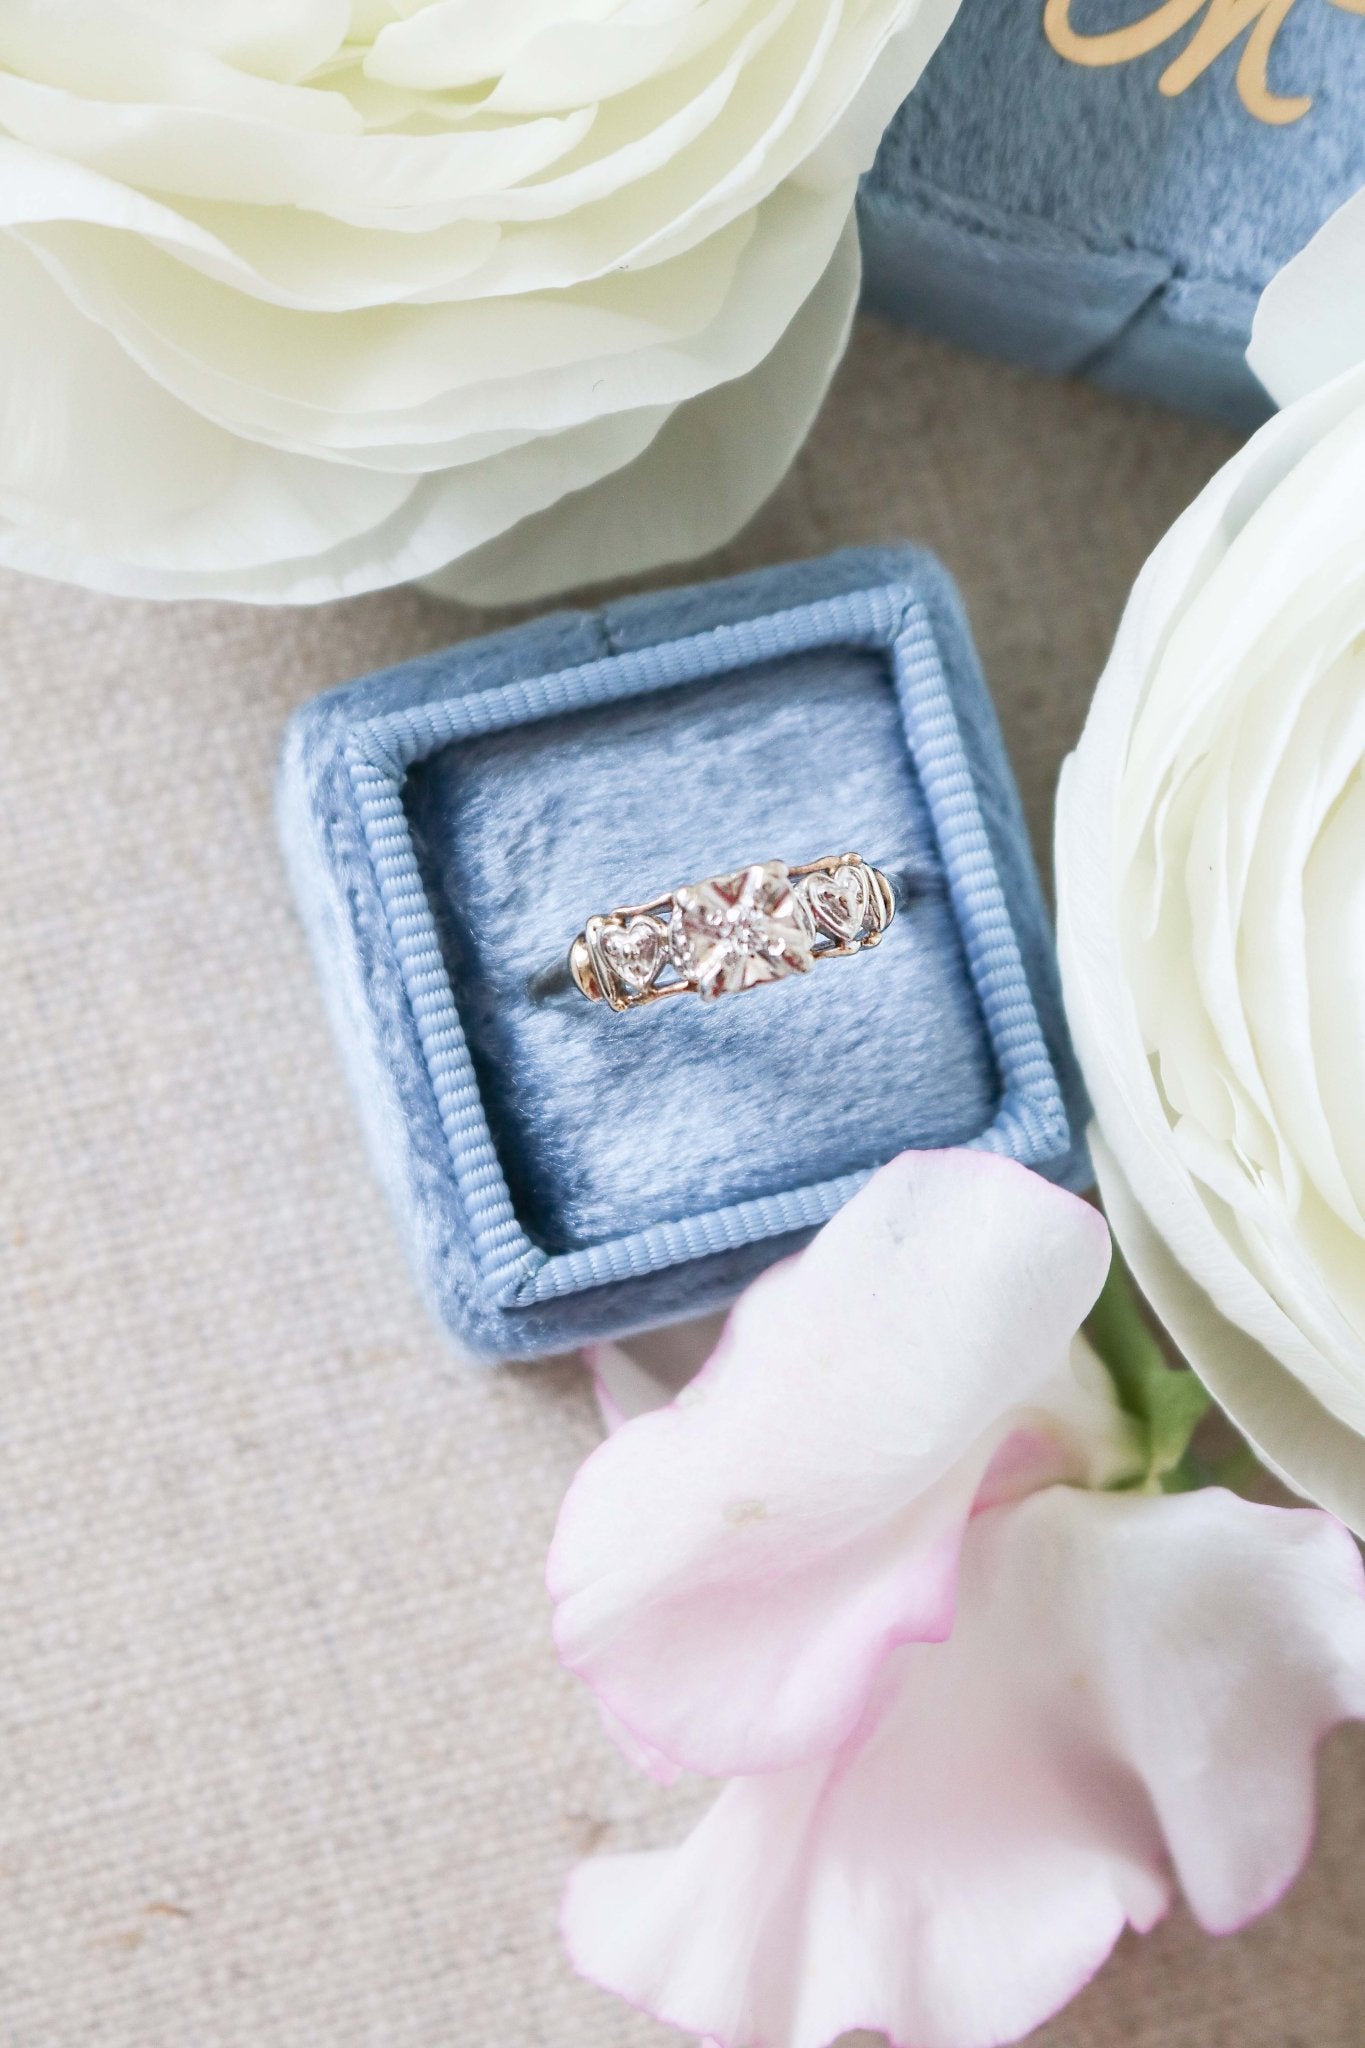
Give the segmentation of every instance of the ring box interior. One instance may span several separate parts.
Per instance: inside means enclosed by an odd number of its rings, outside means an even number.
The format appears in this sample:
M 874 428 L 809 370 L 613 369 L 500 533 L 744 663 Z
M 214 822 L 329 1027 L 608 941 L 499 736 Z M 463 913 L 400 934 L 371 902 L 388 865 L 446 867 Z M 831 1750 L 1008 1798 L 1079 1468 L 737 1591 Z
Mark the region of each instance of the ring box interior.
M 279 781 L 280 832 L 335 1030 L 377 1165 L 428 1302 L 460 1345 L 475 1356 L 530 1356 L 710 1310 L 808 1237 L 878 1165 L 906 1148 L 983 1144 L 1074 1186 L 1088 1181 L 1079 1080 L 1066 1041 L 1047 920 L 1001 741 L 958 601 L 943 570 L 923 552 L 872 549 L 550 617 L 380 673 L 317 698 L 293 719 Z M 879 947 L 768 986 L 706 1002 L 691 994 L 617 1015 L 554 977 L 584 919 L 762 859 L 799 863 L 850 851 L 903 878 L 900 909 Z
M 1256 425 L 1272 407 L 1243 357 L 1263 287 L 1365 179 L 1365 16 L 1353 0 L 1269 0 L 1236 7 L 1214 0 L 970 0 L 888 130 L 859 197 L 867 303 L 875 310 L 953 342 L 1241 425 Z

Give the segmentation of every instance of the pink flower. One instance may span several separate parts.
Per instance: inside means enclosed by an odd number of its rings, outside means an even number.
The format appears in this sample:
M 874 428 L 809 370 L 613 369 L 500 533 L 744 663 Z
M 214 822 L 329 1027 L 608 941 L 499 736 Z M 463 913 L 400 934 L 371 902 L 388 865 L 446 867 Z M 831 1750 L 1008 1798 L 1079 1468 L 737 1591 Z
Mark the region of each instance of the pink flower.
M 579 1971 L 671 2023 L 731 2048 L 822 2048 L 853 2027 L 882 2029 L 905 2048 L 977 2048 L 1019 2038 L 1075 1993 L 1127 1926 L 1150 1928 L 1180 1885 L 1203 1925 L 1221 1932 L 1268 1908 L 1294 1878 L 1310 1846 L 1315 1744 L 1338 1719 L 1365 1716 L 1365 1594 L 1355 1545 L 1326 1515 L 1259 1508 L 1221 1491 L 1164 1496 L 1150 1490 L 1148 1441 L 1077 1332 L 1105 1277 L 1108 1236 L 1096 1212 L 1011 1163 L 973 1153 L 908 1154 L 881 1171 L 801 1255 L 768 1273 L 738 1303 L 714 1356 L 672 1407 L 629 1420 L 588 1461 L 567 1498 L 549 1565 L 560 1654 L 595 1690 L 610 1728 L 645 1768 L 737 1775 L 677 1850 L 598 1859 L 579 1868 L 565 1899 L 565 1937 Z M 626 1414 L 644 1397 L 639 1377 L 615 1396 Z

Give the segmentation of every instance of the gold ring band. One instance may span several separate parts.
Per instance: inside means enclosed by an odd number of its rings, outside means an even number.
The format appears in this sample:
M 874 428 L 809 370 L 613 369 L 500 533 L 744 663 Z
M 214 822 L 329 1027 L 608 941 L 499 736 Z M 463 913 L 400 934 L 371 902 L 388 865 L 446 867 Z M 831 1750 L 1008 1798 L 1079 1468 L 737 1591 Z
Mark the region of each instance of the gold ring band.
M 707 1001 L 809 971 L 819 960 L 849 956 L 878 944 L 895 915 L 895 895 L 889 877 L 855 853 L 845 853 L 790 867 L 779 859 L 759 863 L 679 889 L 651 901 L 590 918 L 569 949 L 569 972 L 581 994 L 618 1012 L 689 991 Z

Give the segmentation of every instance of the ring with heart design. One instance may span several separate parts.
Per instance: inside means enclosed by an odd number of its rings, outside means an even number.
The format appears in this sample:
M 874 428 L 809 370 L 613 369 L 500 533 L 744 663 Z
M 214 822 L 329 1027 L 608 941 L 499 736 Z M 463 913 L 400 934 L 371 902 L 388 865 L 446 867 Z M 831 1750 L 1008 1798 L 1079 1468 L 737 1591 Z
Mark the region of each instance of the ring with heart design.
M 570 948 L 568 966 L 573 982 L 584 996 L 620 1012 L 672 995 L 694 992 L 706 1001 L 806 972 L 822 959 L 848 956 L 878 944 L 896 912 L 895 891 L 887 875 L 852 852 L 791 866 L 777 859 L 758 863 L 681 888 L 643 904 L 589 918 Z

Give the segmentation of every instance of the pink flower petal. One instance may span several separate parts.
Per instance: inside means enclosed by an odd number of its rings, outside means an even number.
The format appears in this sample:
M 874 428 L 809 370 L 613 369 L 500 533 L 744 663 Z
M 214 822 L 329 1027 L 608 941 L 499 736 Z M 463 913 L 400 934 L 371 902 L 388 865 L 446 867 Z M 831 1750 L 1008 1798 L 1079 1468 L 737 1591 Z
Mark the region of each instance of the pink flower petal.
M 1084 1204 L 1009 1161 L 966 1151 L 906 1154 L 880 1171 L 799 1256 L 769 1271 L 738 1302 L 713 1358 L 671 1408 L 629 1421 L 587 1461 L 564 1503 L 548 1569 L 560 1654 L 639 1740 L 685 1767 L 715 1775 L 777 1769 L 834 1749 L 858 1721 L 882 1660 L 896 1643 L 941 1638 L 951 1630 L 958 1544 L 984 1473 L 1018 1430 L 1034 1444 L 1033 1485 L 1068 1476 L 1103 1484 L 1130 1456 L 1129 1439 L 1108 1390 L 1077 1376 L 1069 1347 L 1103 1280 L 1110 1252 L 1104 1221 Z
M 614 1433 L 628 1420 L 666 1404 L 669 1393 L 619 1345 L 602 1342 L 584 1347 L 583 1358 L 592 1375 L 594 1391 L 604 1428 L 609 1435 Z
M 1365 1716 L 1365 1603 L 1359 1558 L 1345 1531 L 1320 1513 L 1259 1508 L 1220 1491 L 1168 1497 L 1089 1494 L 1060 1486 L 977 1517 L 964 1539 L 957 1629 L 947 1644 L 905 1646 L 885 1666 L 863 1728 L 835 1759 L 732 1784 L 678 1850 L 599 1859 L 578 1868 L 565 1899 L 565 1935 L 578 1970 L 662 2019 L 731 2048 L 822 2048 L 855 2027 L 882 2030 L 907 2048 L 983 2048 L 1019 2038 L 1068 2000 L 1101 1963 L 1126 1923 L 1145 1931 L 1166 1911 L 1176 1875 L 1206 1927 L 1224 1931 L 1271 1905 L 1297 1873 L 1310 1843 L 1315 1743 L 1339 1719 Z
M 664 1786 L 675 1784 L 682 1774 L 679 1768 L 672 1760 L 653 1748 L 618 1718 L 599 1700 L 598 1711 L 604 1730 L 617 1747 L 642 1773 Z
M 585 1346 L 581 1355 L 593 1376 L 594 1388 L 605 1428 L 609 1434 L 635 1416 L 669 1404 L 696 1375 L 717 1341 L 724 1319 L 714 1315 L 638 1335 L 625 1344 L 601 1342 Z

